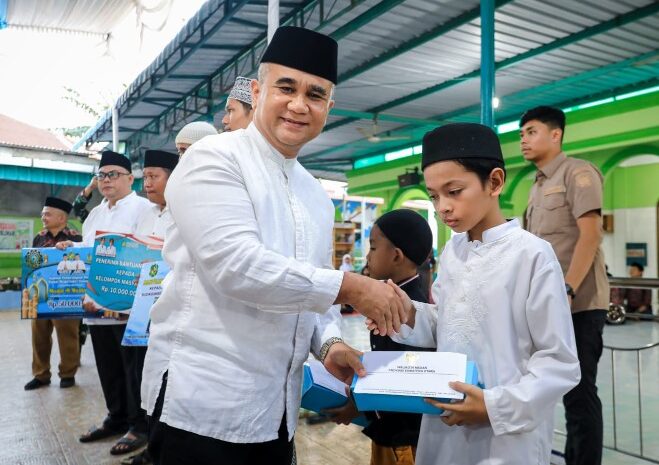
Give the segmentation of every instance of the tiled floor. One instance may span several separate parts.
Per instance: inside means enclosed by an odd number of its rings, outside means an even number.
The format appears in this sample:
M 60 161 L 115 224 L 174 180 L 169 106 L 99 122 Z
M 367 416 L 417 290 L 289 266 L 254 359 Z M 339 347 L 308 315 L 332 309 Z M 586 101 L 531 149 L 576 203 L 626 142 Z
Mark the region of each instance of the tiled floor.
M 119 460 L 108 453 L 113 440 L 81 445 L 76 438 L 90 426 L 103 419 L 105 412 L 90 343 L 83 346 L 82 365 L 76 377 L 77 387 L 65 390 L 59 389 L 56 375 L 51 386 L 29 392 L 23 391 L 23 386 L 31 377 L 30 366 L 31 360 L 30 323 L 20 321 L 17 312 L 0 312 L 0 345 L 2 352 L 0 371 L 4 376 L 0 378 L 0 465 L 35 464 L 91 464 L 95 465 L 118 464 Z M 370 443 L 355 426 L 345 427 L 327 423 L 311 426 L 301 419 L 296 437 L 298 463 L 302 465 L 367 465 L 370 453 Z M 636 362 L 634 353 L 616 354 L 616 376 L 618 428 L 617 443 L 633 448 L 638 445 L 638 418 L 636 412 Z M 659 457 L 659 443 L 656 439 L 659 428 L 659 350 L 653 349 L 642 356 L 643 417 L 644 427 L 645 451 Z M 629 323 L 621 327 L 606 327 L 605 338 L 608 344 L 630 346 L 659 340 L 659 323 Z M 611 419 L 611 358 L 605 353 L 600 368 L 600 390 L 605 406 L 607 443 L 612 444 Z M 344 330 L 353 345 L 363 350 L 368 350 L 368 339 L 360 316 L 344 317 Z M 605 450 L 605 465 L 641 463 L 638 459 L 632 459 Z M 59 359 L 55 342 L 52 360 L 56 364 Z M 562 425 L 560 407 L 557 411 L 557 426 Z M 559 448 L 562 440 L 558 435 L 556 442 Z

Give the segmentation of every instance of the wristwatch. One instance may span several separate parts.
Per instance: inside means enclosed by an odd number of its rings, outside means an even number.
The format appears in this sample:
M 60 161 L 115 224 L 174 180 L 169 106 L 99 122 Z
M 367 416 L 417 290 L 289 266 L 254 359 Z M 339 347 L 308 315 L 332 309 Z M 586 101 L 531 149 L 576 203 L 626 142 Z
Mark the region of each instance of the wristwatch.
M 566 283 L 565 284 L 566 293 L 572 298 L 575 298 L 576 294 L 574 290 L 570 284 Z
M 324 361 L 328 353 L 331 346 L 337 343 L 342 343 L 344 339 L 337 337 L 331 337 L 322 345 L 318 358 L 322 364 Z

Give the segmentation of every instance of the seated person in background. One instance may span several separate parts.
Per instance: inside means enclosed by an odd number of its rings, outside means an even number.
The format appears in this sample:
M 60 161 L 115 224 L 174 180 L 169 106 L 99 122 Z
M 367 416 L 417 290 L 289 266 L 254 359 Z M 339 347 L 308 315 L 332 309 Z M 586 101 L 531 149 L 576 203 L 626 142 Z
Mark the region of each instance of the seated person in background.
M 622 295 L 623 299 L 626 303 L 626 308 L 628 312 L 635 313 L 644 313 L 651 314 L 652 312 L 651 302 L 652 296 L 652 292 L 650 289 L 632 288 L 627 288 L 622 290 Z M 635 262 L 630 265 L 629 274 L 630 278 L 643 278 L 644 267 L 639 263 Z
M 623 288 L 611 287 L 610 285 L 610 305 L 619 305 L 623 304 Z M 606 273 L 607 278 L 609 279 L 613 277 L 609 270 L 608 265 L 605 265 Z
M 426 220 L 420 214 L 408 209 L 392 210 L 380 217 L 373 226 L 370 237 L 370 250 L 367 256 L 368 273 L 371 278 L 382 280 L 393 280 L 413 301 L 428 302 L 429 288 L 418 273 L 417 268 L 426 261 L 432 249 L 432 233 Z M 370 423 L 362 432 L 372 439 L 371 465 L 413 464 L 421 425 L 422 414 L 379 412 L 377 416 L 372 412 L 366 412 Z M 370 338 L 372 351 L 434 351 L 434 348 L 421 348 L 395 342 L 391 338 L 371 333 Z M 327 411 L 335 422 L 347 424 L 359 414 L 350 400 L 344 407 Z

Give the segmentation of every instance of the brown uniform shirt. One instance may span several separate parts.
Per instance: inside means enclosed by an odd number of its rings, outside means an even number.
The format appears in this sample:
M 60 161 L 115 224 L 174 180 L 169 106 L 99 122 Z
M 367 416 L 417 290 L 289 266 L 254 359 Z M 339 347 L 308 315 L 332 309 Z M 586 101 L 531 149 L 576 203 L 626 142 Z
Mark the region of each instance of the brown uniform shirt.
M 567 157 L 562 153 L 536 174 L 536 180 L 531 189 L 526 216 L 527 230 L 549 242 L 552 246 L 560 263 L 563 273 L 567 273 L 579 235 L 579 231 L 576 220 L 590 211 L 602 209 L 603 179 L 599 170 L 587 161 Z M 608 309 L 610 291 L 605 269 L 604 255 L 600 244 L 591 267 L 576 292 L 572 307 L 572 313 L 588 310 Z

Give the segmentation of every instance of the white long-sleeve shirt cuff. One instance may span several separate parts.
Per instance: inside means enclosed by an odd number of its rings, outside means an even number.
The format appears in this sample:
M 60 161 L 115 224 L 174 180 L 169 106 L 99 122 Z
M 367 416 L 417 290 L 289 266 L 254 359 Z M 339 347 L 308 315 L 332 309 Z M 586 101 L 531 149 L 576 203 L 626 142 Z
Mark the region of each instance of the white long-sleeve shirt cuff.
M 401 329 L 400 333 L 392 335 L 391 339 L 399 343 L 420 347 L 428 347 L 426 348 L 436 347 L 435 335 L 437 322 L 437 309 L 435 305 L 415 301 L 411 301 L 416 310 L 415 321 L 415 327 L 413 328 L 405 324 L 401 325 Z
M 311 289 L 307 294 L 307 298 L 302 306 L 301 310 L 311 311 L 317 313 L 324 313 L 333 305 L 337 298 L 342 283 L 344 272 L 340 271 L 321 268 L 315 268 L 309 279 L 312 284 Z M 288 303 L 284 305 L 257 304 L 257 308 L 262 311 L 276 312 L 280 312 L 284 309 L 290 309 L 292 305 Z

